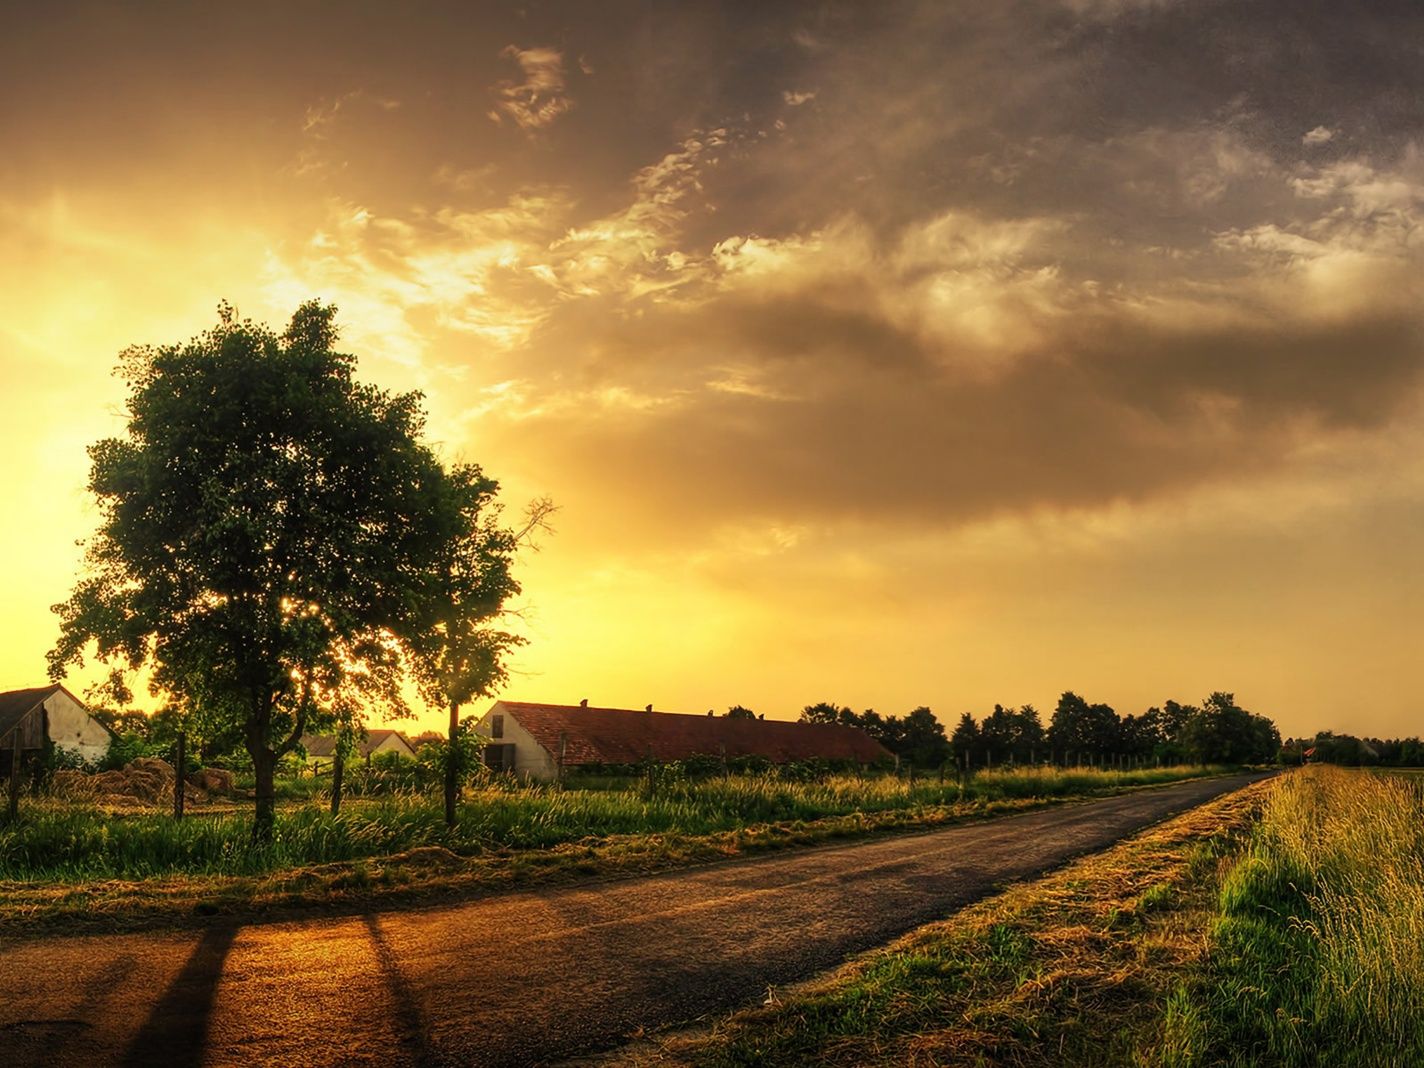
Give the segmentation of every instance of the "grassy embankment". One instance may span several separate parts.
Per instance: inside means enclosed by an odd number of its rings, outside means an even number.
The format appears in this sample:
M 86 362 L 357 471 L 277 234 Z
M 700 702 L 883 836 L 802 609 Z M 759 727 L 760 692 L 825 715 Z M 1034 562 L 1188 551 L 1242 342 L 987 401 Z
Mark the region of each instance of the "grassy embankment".
M 639 1065 L 891 1065 L 940 1064 L 1201 1066 L 1332 1065 L 1391 1068 L 1424 1064 L 1424 784 L 1414 779 L 1316 766 L 1231 795 L 1037 882 L 1024 884 L 853 963 L 833 976 L 782 995 L 768 1008 L 739 1013 L 702 1032 L 620 1051 L 612 1060 Z
M 336 903 L 379 896 L 504 886 L 551 878 L 648 870 L 881 831 L 924 828 L 1076 798 L 1218 773 L 1222 768 L 1190 767 L 1117 772 L 1040 769 L 976 774 L 963 791 L 953 782 L 839 775 L 801 784 L 766 775 L 662 781 L 650 792 L 644 787 L 588 789 L 492 784 L 466 794 L 455 831 L 444 828 L 439 800 L 415 793 L 351 802 L 334 818 L 317 802 L 282 807 L 273 843 L 253 846 L 250 815 L 227 811 L 175 821 L 159 812 L 114 812 L 66 802 L 28 802 L 18 825 L 0 828 L 0 927 L 58 918 L 118 918 L 195 909 L 205 912 L 289 904 Z
M 650 1040 L 610 1056 L 609 1063 L 649 1066 L 819 1065 L 878 1066 L 973 1064 L 1063 1066 L 1154 1064 L 1169 1038 L 1167 1023 L 1172 989 L 1204 958 L 1220 869 L 1241 847 L 1270 784 L 1263 783 L 1210 803 L 1038 881 L 1023 884 L 912 933 L 885 949 L 864 955 L 830 976 L 772 995 L 768 1006 L 732 1015 L 704 1031 Z
M 1271 797 L 1246 853 L 1222 885 L 1210 959 L 1174 998 L 1167 1063 L 1182 1065 L 1353 1065 L 1383 1068 L 1424 1065 L 1424 783 L 1416 776 L 1377 774 L 1318 766 L 1286 778 Z

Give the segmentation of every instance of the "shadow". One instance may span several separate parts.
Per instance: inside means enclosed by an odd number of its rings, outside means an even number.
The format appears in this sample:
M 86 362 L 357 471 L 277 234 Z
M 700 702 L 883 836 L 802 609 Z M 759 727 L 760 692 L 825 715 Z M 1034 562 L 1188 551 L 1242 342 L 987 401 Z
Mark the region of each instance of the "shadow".
M 429 1040 L 427 1023 L 410 986 L 405 979 L 381 929 L 376 915 L 368 912 L 363 918 L 370 935 L 373 948 L 392 1001 L 392 1023 L 401 1047 L 411 1058 L 411 1063 L 421 1066 L 435 1066 L 443 1062 Z
M 225 961 L 239 928 L 224 926 L 209 929 L 204 933 L 181 971 L 170 984 L 131 1043 L 120 1063 L 128 1068 L 161 1064 L 169 1068 L 183 1068 L 200 1065 L 203 1061 L 209 1023 Z

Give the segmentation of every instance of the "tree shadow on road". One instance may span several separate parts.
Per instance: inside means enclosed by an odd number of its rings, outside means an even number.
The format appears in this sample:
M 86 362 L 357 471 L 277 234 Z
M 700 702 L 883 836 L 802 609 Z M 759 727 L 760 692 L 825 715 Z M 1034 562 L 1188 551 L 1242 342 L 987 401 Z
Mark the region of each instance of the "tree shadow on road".
M 445 1063 L 429 1040 L 427 1021 L 414 993 L 400 970 L 399 965 L 382 931 L 376 913 L 367 913 L 363 918 L 370 935 L 373 949 L 382 972 L 392 1003 L 392 1022 L 399 1042 L 415 1064 L 425 1066 Z
M 168 1068 L 184 1068 L 201 1065 L 204 1056 L 209 1025 L 225 961 L 238 932 L 237 927 L 223 926 L 208 929 L 198 942 L 182 970 L 172 981 L 129 1046 L 121 1062 L 126 1068 L 161 1064 Z

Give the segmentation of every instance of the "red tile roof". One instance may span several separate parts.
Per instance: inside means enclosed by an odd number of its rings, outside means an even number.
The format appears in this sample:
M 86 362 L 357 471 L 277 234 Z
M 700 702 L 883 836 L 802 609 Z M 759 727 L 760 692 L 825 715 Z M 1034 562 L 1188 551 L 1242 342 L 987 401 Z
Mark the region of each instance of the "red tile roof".
M 814 759 L 847 760 L 868 763 L 892 759 L 890 752 L 860 729 L 843 725 L 802 723 L 778 720 L 743 720 L 714 716 L 502 701 L 493 707 L 514 717 L 552 756 L 558 757 L 560 734 L 566 735 L 564 762 L 567 767 L 583 764 L 634 764 L 651 757 L 658 762 L 684 759 L 694 755 L 735 757 L 762 756 L 777 764 Z

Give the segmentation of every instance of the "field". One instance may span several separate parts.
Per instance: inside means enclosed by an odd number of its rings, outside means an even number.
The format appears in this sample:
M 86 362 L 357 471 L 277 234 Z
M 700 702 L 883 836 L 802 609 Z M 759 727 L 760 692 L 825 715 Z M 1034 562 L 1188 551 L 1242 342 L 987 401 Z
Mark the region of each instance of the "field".
M 17 917 L 96 915 L 137 907 L 143 911 L 322 902 L 374 894 L 509 884 L 537 878 L 641 870 L 878 831 L 921 828 L 1074 798 L 1218 773 L 1217 767 L 1179 767 L 1118 772 L 1045 768 L 978 773 L 965 784 L 881 775 L 831 775 L 812 781 L 790 781 L 774 774 L 697 778 L 669 775 L 658 780 L 594 781 L 562 787 L 493 781 L 465 793 L 455 830 L 445 828 L 439 799 L 415 791 L 348 800 L 338 817 L 330 814 L 320 796 L 283 803 L 271 844 L 253 844 L 250 814 L 229 806 L 176 821 L 160 811 L 116 811 L 58 800 L 26 802 L 19 823 L 0 829 L 0 925 Z
M 1388 1067 L 1424 1064 L 1424 790 L 1416 777 L 1371 774 L 1320 766 L 1304 769 L 1207 805 L 1112 849 L 934 924 L 823 979 L 772 998 L 768 1007 L 731 1016 L 698 1033 L 667 1036 L 618 1053 L 615 1062 L 645 1065 L 935 1064 L 1231 1066 L 1367 1065 Z

